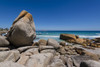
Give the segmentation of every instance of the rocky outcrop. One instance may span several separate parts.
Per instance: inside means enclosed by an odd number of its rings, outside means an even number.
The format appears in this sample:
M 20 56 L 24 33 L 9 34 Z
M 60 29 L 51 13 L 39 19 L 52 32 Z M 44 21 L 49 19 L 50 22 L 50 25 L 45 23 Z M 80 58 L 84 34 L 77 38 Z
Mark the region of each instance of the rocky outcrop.
M 14 21 L 12 26 L 7 34 L 7 38 L 10 42 L 12 44 L 15 46 L 19 46 L 32 45 L 32 43 L 36 36 L 35 27 L 33 20 L 33 18 L 31 14 L 24 10 L 20 13 L 20 15 L 14 20 L 16 21 Z
M 26 11 L 22 11 L 18 17 L 15 20 L 7 35 L 6 36 L 8 37 L 2 36 L 0 36 L 0 67 L 100 67 L 99 60 L 100 62 L 100 48 L 92 48 L 89 46 L 96 47 L 100 47 L 100 38 L 92 39 L 94 40 L 79 38 L 79 36 L 71 34 L 62 34 L 60 35 L 60 39 L 66 40 L 64 41 L 58 42 L 54 39 L 49 39 L 47 40 L 41 39 L 37 42 L 32 43 L 34 39 L 36 36 L 35 28 L 33 20 L 32 15 L 30 14 Z M 66 41 L 74 44 L 76 45 L 72 45 L 71 46 L 68 42 L 67 44 Z M 81 44 L 82 45 L 77 45 L 75 44 Z M 10 45 L 9 43 L 10 41 Z
M 40 45 L 42 46 L 25 46 L 13 49 L 10 49 L 6 47 L 1 47 L 0 58 L 0 65 L 2 62 L 2 64 L 6 63 L 5 65 L 9 63 L 9 61 L 12 61 L 11 66 L 14 64 L 14 65 L 16 64 L 21 65 L 27 67 L 79 67 L 80 65 L 83 66 L 81 65 L 85 66 L 81 63 L 89 60 L 96 60 L 98 64 L 100 56 L 99 53 L 99 51 L 97 55 L 96 52 L 99 50 L 95 51 L 95 53 L 90 53 L 92 52 L 86 50 L 86 48 L 82 49 L 83 48 L 80 44 L 79 46 L 75 45 L 60 45 L 59 49 L 58 47 L 55 47 L 59 45 L 57 44 L 61 44 L 60 42 L 58 43 L 57 40 L 55 44 L 52 40 L 53 44 L 52 45 L 48 45 L 48 43 L 46 46 Z M 9 65 L 7 66 L 9 67 Z M 20 67 L 19 65 L 18 67 Z M 56 43 L 56 46 L 55 45 Z
M 82 44 L 86 43 L 86 39 L 79 38 L 79 36 L 78 35 L 70 34 L 61 34 L 60 37 L 60 39 L 64 40 L 71 43 Z
M 73 34 L 60 34 L 60 39 L 64 40 L 71 43 L 76 43 L 76 39 L 78 39 L 78 36 L 77 36 Z
M 73 34 L 60 34 L 60 39 L 67 40 L 74 40 L 72 41 L 76 40 L 76 36 Z
M 100 47 L 100 38 L 92 39 L 79 38 L 79 36 L 72 34 L 61 34 L 60 37 L 60 39 L 65 40 L 67 42 L 77 44 L 83 45 L 85 47 L 89 46 L 94 47 Z M 65 43 L 61 43 L 61 45 L 63 44 Z
M 9 46 L 10 43 L 9 42 L 6 38 L 5 36 L 0 36 L 0 47 L 4 47 Z

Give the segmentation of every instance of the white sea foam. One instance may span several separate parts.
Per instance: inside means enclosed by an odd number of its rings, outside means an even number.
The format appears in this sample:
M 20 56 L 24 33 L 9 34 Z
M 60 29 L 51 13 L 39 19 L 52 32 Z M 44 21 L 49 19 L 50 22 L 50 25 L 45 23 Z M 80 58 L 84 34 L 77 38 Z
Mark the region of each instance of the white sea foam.
M 37 37 L 42 38 L 59 38 L 61 36 L 57 35 L 59 36 L 55 35 L 37 35 Z M 87 35 L 88 36 L 84 35 L 79 35 L 80 38 L 96 38 L 100 37 L 100 35 L 89 36 Z
M 56 38 L 59 38 L 59 36 L 51 35 L 37 35 L 37 37 L 49 37 L 54 38 L 52 37 Z
M 78 37 L 85 38 L 96 38 L 100 37 L 100 36 L 96 35 L 98 36 L 89 36 L 81 35 Z

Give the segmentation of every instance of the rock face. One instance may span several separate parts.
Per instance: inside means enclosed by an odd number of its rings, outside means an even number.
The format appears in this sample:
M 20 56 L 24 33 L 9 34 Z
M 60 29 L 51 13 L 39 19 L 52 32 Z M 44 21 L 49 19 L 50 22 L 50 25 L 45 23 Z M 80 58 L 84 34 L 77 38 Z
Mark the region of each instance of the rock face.
M 60 59 L 58 59 L 60 58 L 55 56 L 51 62 L 51 64 L 47 67 L 67 67 L 62 63 L 64 62 Z
M 47 41 L 43 39 L 40 39 L 38 43 L 39 43 L 39 46 L 46 46 L 47 45 Z
M 10 45 L 9 44 L 9 43 L 5 36 L 0 36 L 0 47 L 4 46 L 3 47 Z
M 13 24 L 9 31 L 7 35 L 7 37 L 11 44 L 15 45 L 16 46 L 21 46 L 28 45 L 32 45 L 32 43 L 36 36 L 35 27 L 33 20 L 33 18 L 31 14 L 24 10 L 20 13 L 20 14 L 15 20 L 13 23 Z
M 61 34 L 60 37 L 60 39 L 64 40 L 71 43 L 82 44 L 86 43 L 86 39 L 79 38 L 79 36 L 72 34 Z
M 27 60 L 26 66 L 29 67 L 47 67 L 48 63 L 49 64 L 53 57 L 53 54 L 49 53 L 41 53 L 43 54 L 38 54 L 32 55 L 28 61 Z
M 60 39 L 68 41 L 71 40 L 73 42 L 75 42 L 76 38 L 76 36 L 72 34 L 61 34 L 60 37 Z
M 13 61 L 13 62 L 17 61 L 20 55 L 19 51 L 15 50 L 11 50 L 13 51 L 4 51 L 0 52 L 0 62 L 7 61 Z
M 26 67 L 20 64 L 9 61 L 5 61 L 7 62 L 2 62 L 0 63 L 0 67 Z
M 80 67 L 100 67 L 100 62 L 95 61 L 91 60 L 89 60 L 87 61 L 81 62 Z
M 60 48 L 60 46 L 58 42 L 56 40 L 52 39 L 48 39 L 47 44 L 47 45 L 52 46 L 57 49 L 58 48 Z

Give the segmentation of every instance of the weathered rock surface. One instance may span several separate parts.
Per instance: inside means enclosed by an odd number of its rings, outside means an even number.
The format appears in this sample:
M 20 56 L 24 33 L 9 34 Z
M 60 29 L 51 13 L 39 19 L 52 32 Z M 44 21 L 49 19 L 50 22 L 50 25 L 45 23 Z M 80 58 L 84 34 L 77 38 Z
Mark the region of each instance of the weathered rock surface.
M 30 48 L 32 49 L 28 49 L 28 50 L 24 52 L 24 53 L 28 54 L 26 53 L 31 53 L 33 55 L 34 54 L 38 54 L 39 52 L 39 48 Z
M 40 54 L 36 54 L 31 56 L 29 60 L 27 61 L 26 66 L 29 67 L 47 67 L 48 63 L 49 64 L 53 57 L 53 54 L 51 53 L 42 53 Z
M 95 61 L 91 60 L 87 60 L 89 61 L 85 61 L 81 62 L 80 67 L 100 67 L 100 62 Z
M 76 52 L 81 55 L 85 55 L 89 56 L 94 60 L 99 61 L 99 58 L 97 54 L 93 53 L 92 53 L 81 48 L 75 48 Z
M 32 43 L 36 36 L 35 27 L 33 20 L 33 18 L 31 14 L 24 10 L 20 13 L 20 15 L 14 20 L 16 21 L 14 21 L 12 26 L 7 34 L 7 38 L 10 42 L 12 44 L 16 46 L 23 46 L 28 45 L 32 45 Z
M 50 67 L 67 67 L 62 63 L 64 62 L 60 59 L 58 58 L 60 57 L 54 57 L 52 61 L 50 62 L 53 62 L 49 65 L 47 66 Z
M 71 57 L 75 66 L 78 67 L 79 67 L 81 62 L 89 60 L 93 60 L 91 57 L 87 56 L 82 56 L 78 55 L 80 56 L 73 56 Z
M 9 61 L 5 61 L 7 62 L 2 62 L 0 63 L 0 67 L 26 67 L 20 64 Z
M 13 62 L 17 61 L 20 56 L 20 55 L 19 51 L 15 50 L 10 50 L 12 51 L 4 51 L 0 52 L 0 62 L 7 61 L 13 61 Z
M 40 51 L 40 53 L 53 53 L 51 54 L 55 55 L 56 51 L 52 49 L 48 49 Z
M 65 41 L 61 41 L 60 44 L 60 45 L 65 46 L 66 46 L 66 42 Z
M 54 47 L 52 46 L 40 46 L 39 48 L 40 52 L 42 50 L 50 49 L 54 49 Z
M 29 49 L 33 48 L 37 48 L 37 46 L 26 46 L 24 47 L 19 47 L 18 50 L 20 53 L 24 52 Z
M 79 36 L 72 34 L 61 34 L 60 37 L 60 39 L 64 40 L 68 42 L 73 43 L 81 44 L 86 43 L 86 39 L 79 38 Z
M 56 40 L 52 39 L 48 39 L 47 44 L 47 45 L 52 46 L 57 49 L 61 47 L 60 46 L 58 42 Z
M 30 57 L 25 54 L 21 54 L 20 59 L 16 62 L 20 64 L 25 65 L 29 59 L 29 58 Z
M 11 50 L 7 47 L 0 47 L 0 51 L 6 51 Z
M 9 41 L 7 40 L 5 36 L 0 36 L 0 47 L 5 47 L 9 45 Z
M 70 40 L 71 39 L 76 40 L 76 36 L 73 34 L 61 34 L 60 37 L 60 39 L 66 40 Z
M 43 39 L 40 39 L 38 43 L 39 43 L 39 46 L 46 46 L 47 45 L 47 41 Z

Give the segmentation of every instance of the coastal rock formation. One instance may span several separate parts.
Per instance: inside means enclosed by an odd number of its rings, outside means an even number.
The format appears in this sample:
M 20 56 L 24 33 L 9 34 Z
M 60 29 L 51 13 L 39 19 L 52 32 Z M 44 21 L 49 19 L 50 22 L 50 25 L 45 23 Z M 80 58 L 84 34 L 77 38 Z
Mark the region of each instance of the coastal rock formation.
M 81 38 L 80 39 L 78 35 L 70 34 L 62 34 L 60 35 L 60 39 L 61 39 L 67 42 L 77 44 L 83 45 L 84 47 L 91 46 L 99 47 L 99 45 L 100 43 L 96 44 L 98 43 L 93 42 L 93 40 L 89 39 Z M 96 38 L 95 40 L 97 40 Z
M 9 42 L 6 38 L 5 36 L 0 36 L 0 47 L 2 47 L 9 46 Z
M 73 34 L 60 34 L 60 39 L 70 42 L 75 42 L 76 40 L 76 36 Z
M 64 40 L 71 43 L 81 44 L 86 43 L 86 39 L 79 38 L 79 36 L 72 34 L 61 34 L 60 37 L 60 39 Z
M 62 42 L 57 42 L 57 41 L 53 39 L 51 39 L 53 40 L 49 42 L 49 46 L 47 43 L 47 45 L 35 46 L 23 46 L 18 48 L 10 49 L 8 48 L 10 47 L 0 47 L 1 52 L 0 53 L 0 65 L 3 64 L 4 66 L 5 67 L 9 67 L 9 63 L 11 66 L 12 67 L 14 65 L 18 65 L 18 67 L 24 67 L 22 66 L 27 67 L 76 67 L 88 65 L 93 65 L 91 64 L 92 62 L 90 64 L 85 61 L 92 60 L 93 60 L 94 65 L 96 65 L 97 62 L 97 66 L 98 64 L 100 60 L 99 61 L 100 56 L 99 51 L 100 49 L 98 48 L 99 50 L 96 49 L 95 52 L 94 49 L 91 49 L 90 51 L 90 49 L 82 47 L 82 45 L 59 45 L 60 44 L 65 44 L 65 42 L 61 43 Z M 94 51 L 94 53 L 92 52 L 91 51 L 91 50 Z M 58 48 L 58 44 L 60 47 Z M 96 60 L 96 64 L 94 61 Z M 54 40 L 54 42 L 52 41 Z M 5 62 L 5 66 L 4 64 Z
M 60 39 L 62 39 L 66 41 L 61 41 L 59 42 L 54 39 L 49 39 L 47 40 L 41 39 L 37 42 L 32 43 L 34 39 L 36 36 L 35 28 L 33 20 L 32 15 L 30 14 L 26 11 L 22 11 L 18 17 L 15 20 L 7 35 L 6 36 L 8 37 L 2 36 L 0 36 L 0 67 L 100 67 L 100 48 L 93 48 L 96 47 L 100 47 L 100 38 L 92 39 L 87 39 L 79 38 L 79 36 L 71 34 L 62 34 L 60 35 Z M 74 44 L 75 45 L 71 45 L 71 43 Z M 66 42 L 67 40 L 67 44 Z M 10 41 L 10 45 L 9 43 Z M 68 43 L 69 41 L 70 43 Z
M 32 43 L 36 36 L 35 27 L 33 20 L 33 18 L 31 14 L 24 10 L 20 13 L 20 15 L 14 20 L 16 21 L 14 21 L 12 26 L 7 34 L 7 38 L 10 42 L 12 44 L 16 46 L 23 46 L 28 45 L 32 45 Z

